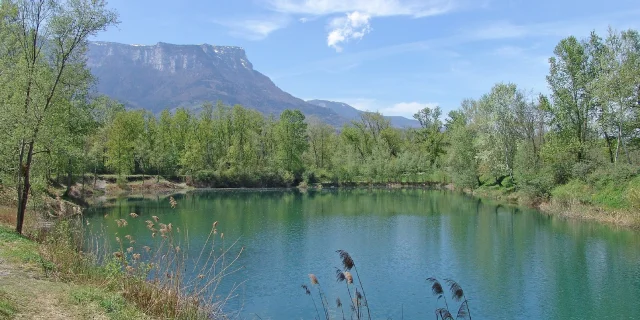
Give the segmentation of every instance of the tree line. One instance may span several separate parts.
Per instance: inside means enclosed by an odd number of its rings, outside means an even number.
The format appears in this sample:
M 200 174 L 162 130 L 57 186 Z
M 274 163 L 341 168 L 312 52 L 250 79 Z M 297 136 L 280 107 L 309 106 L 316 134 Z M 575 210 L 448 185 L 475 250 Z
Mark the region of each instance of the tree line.
M 463 100 L 460 107 L 444 115 L 439 107 L 427 108 L 415 113 L 421 128 L 409 129 L 394 128 L 379 112 L 363 112 L 360 118 L 337 129 L 296 110 L 286 110 L 278 115 L 265 115 L 243 106 L 205 103 L 195 109 L 179 108 L 155 114 L 142 110 L 128 110 L 119 102 L 92 93 L 93 80 L 84 57 L 88 37 L 117 23 L 117 17 L 101 0 L 38 1 L 14 0 L 0 2 L 0 183 L 17 189 L 19 231 L 30 195 L 44 193 L 52 182 L 59 181 L 68 186 L 90 174 L 114 174 L 121 177 L 131 174 L 182 178 L 197 186 L 222 187 L 270 187 L 329 182 L 338 184 L 361 183 L 451 183 L 460 188 L 491 186 L 511 189 L 533 197 L 548 197 L 555 188 L 580 180 L 588 183 L 614 179 L 618 184 L 637 177 L 640 141 L 640 37 L 636 30 L 608 31 L 604 38 L 594 32 L 585 39 L 567 37 L 558 43 L 549 62 L 549 95 L 534 94 L 512 83 L 498 83 L 480 98 Z
M 413 116 L 421 125 L 416 129 L 395 129 L 380 113 L 364 112 L 359 119 L 339 128 L 334 128 L 315 119 L 307 119 L 297 111 L 287 110 L 277 119 L 243 107 L 205 104 L 198 114 L 182 108 L 173 113 L 165 111 L 158 117 L 143 111 L 120 111 L 111 123 L 104 126 L 106 160 L 100 164 L 100 171 L 112 170 L 120 174 L 133 172 L 166 175 L 185 175 L 210 186 L 275 186 L 328 181 L 339 183 L 450 182 L 459 187 L 474 188 L 483 185 L 511 187 L 534 197 L 547 197 L 555 186 L 566 184 L 573 179 L 585 179 L 593 173 L 625 181 L 637 175 L 640 142 L 640 36 L 636 30 L 617 31 L 610 29 L 604 39 L 594 32 L 587 38 L 580 40 L 572 36 L 559 41 L 549 62 L 549 95 L 534 94 L 511 83 L 498 83 L 480 98 L 463 100 L 459 108 L 443 116 L 440 107 L 422 109 Z M 110 146 L 119 135 L 131 137 L 125 152 Z

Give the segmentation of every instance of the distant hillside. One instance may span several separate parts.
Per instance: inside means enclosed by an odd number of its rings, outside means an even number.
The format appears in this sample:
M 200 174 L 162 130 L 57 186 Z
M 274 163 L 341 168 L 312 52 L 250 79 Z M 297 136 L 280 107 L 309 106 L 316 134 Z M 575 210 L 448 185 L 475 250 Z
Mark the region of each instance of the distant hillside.
M 107 42 L 91 42 L 87 53 L 88 65 L 92 72 L 98 79 L 97 90 L 134 108 L 143 108 L 156 113 L 166 108 L 196 106 L 205 101 L 215 102 L 219 100 L 229 105 L 240 104 L 246 107 L 255 109 L 263 113 L 279 115 L 284 109 L 298 109 L 307 115 L 313 115 L 330 124 L 338 126 L 349 121 L 332 110 L 308 103 L 281 90 L 266 76 L 255 70 L 247 58 L 244 49 L 237 47 L 204 45 L 178 45 L 163 43 L 152 45 L 130 45 Z
M 342 117 L 349 120 L 358 120 L 363 112 L 345 103 L 323 100 L 307 100 L 308 103 L 329 109 L 336 113 Z M 389 119 L 393 127 L 404 128 L 416 128 L 421 126 L 418 121 L 413 119 L 409 119 L 404 117 L 398 116 L 385 116 L 385 118 Z

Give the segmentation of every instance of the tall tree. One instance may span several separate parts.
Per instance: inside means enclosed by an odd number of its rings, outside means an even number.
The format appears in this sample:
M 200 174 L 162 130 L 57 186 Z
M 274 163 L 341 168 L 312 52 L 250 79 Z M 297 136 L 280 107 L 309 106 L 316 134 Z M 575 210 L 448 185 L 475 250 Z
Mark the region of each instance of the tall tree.
M 585 150 L 588 137 L 589 121 L 593 115 L 595 108 L 592 85 L 595 67 L 593 56 L 590 55 L 595 48 L 592 44 L 578 41 L 575 37 L 571 36 L 560 41 L 554 51 L 555 56 L 549 59 L 550 67 L 550 73 L 547 77 L 547 81 L 551 90 L 553 102 L 549 109 L 553 115 L 553 125 L 566 139 L 575 141 L 578 146 L 575 160 L 580 161 L 585 158 Z
M 490 93 L 483 96 L 478 102 L 478 107 L 473 120 L 477 126 L 479 132 L 478 143 L 479 157 L 483 168 L 500 182 L 502 178 L 513 175 L 513 164 L 518 141 L 522 139 L 525 125 L 517 116 L 525 114 L 526 102 L 523 93 L 513 84 L 498 83 L 492 88 Z
M 77 73 L 81 70 L 86 70 L 84 63 L 84 54 L 89 37 L 117 23 L 117 14 L 107 8 L 105 0 L 70 0 L 64 1 L 42 0 L 4 0 L 0 3 L 7 26 L 3 28 L 2 33 L 8 32 L 14 46 L 9 51 L 10 56 L 3 58 L 11 60 L 11 68 L 3 71 L 11 80 L 8 84 L 11 94 L 3 99 L 1 112 L 8 116 L 16 124 L 11 133 L 17 145 L 18 191 L 18 202 L 16 231 L 22 233 L 23 222 L 31 189 L 32 167 L 35 157 L 43 152 L 46 146 L 41 139 L 44 133 L 49 129 L 53 119 L 62 112 L 65 105 L 64 101 L 70 99 L 69 95 L 79 90 L 83 90 L 92 82 L 88 72 Z
M 177 150 L 176 142 L 173 138 L 174 134 L 174 122 L 171 113 L 167 110 L 163 110 L 160 115 L 157 126 L 157 135 L 155 139 L 155 149 L 151 161 L 153 165 L 158 171 L 159 174 L 167 174 L 171 175 L 176 173 L 179 156 Z
M 284 169 L 292 173 L 297 174 L 301 173 L 303 169 L 302 154 L 307 150 L 308 146 L 306 131 L 307 131 L 307 125 L 305 121 L 305 116 L 298 110 L 293 110 L 287 109 L 280 114 L 280 119 L 278 123 L 277 133 L 278 141 L 278 152 L 280 161 Z
M 313 118 L 308 121 L 308 132 L 307 132 L 309 139 L 309 152 L 311 160 L 311 166 L 315 168 L 324 169 L 329 167 L 330 165 L 332 153 L 334 147 L 333 140 L 335 133 L 335 129 L 329 125 L 322 123 L 318 118 Z
M 420 122 L 421 127 L 418 131 L 419 142 L 423 147 L 422 151 L 428 154 L 429 163 L 430 167 L 434 165 L 439 157 L 445 153 L 444 144 L 443 124 L 440 118 L 442 114 L 441 107 L 437 106 L 432 108 L 426 107 L 416 113 L 413 117 Z
M 449 142 L 449 148 L 446 159 L 448 170 L 453 182 L 456 186 L 472 188 L 477 186 L 479 182 L 478 175 L 477 148 L 474 139 L 477 135 L 476 130 L 469 123 L 470 114 L 476 109 L 477 102 L 472 100 L 467 99 L 462 102 L 462 110 L 457 110 L 451 111 L 448 115 L 449 118 L 445 126 L 447 131 Z
M 128 174 L 134 170 L 136 158 L 136 149 L 139 144 L 140 138 L 144 131 L 145 124 L 144 113 L 140 111 L 130 111 L 118 113 L 108 129 L 107 154 L 107 165 L 116 171 L 119 175 Z
M 600 121 L 608 143 L 610 140 L 607 132 L 613 132 L 615 136 L 615 152 L 611 143 L 608 144 L 611 161 L 617 163 L 622 149 L 627 163 L 632 163 L 627 146 L 629 136 L 637 129 L 631 123 L 637 108 L 640 89 L 640 37 L 637 31 L 630 30 L 619 33 L 609 28 L 609 34 L 599 52 L 600 74 L 597 78 L 596 88 L 601 106 Z

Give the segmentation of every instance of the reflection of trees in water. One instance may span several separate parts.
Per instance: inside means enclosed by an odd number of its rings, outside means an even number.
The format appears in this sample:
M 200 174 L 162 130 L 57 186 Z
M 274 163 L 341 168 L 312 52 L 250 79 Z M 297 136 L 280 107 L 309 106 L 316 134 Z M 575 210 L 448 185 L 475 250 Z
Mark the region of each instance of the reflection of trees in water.
M 546 313 L 537 315 L 543 318 L 575 316 L 563 313 L 567 305 L 577 310 L 579 316 L 611 308 L 591 300 L 598 295 L 590 284 L 594 274 L 600 277 L 599 283 L 615 284 L 624 295 L 632 296 L 640 293 L 614 273 L 624 272 L 633 261 L 640 261 L 637 245 L 640 241 L 640 235 L 591 224 L 561 220 L 525 208 L 507 205 L 446 191 L 414 189 L 331 189 L 325 190 L 308 190 L 305 194 L 294 190 L 247 190 L 195 192 L 174 196 L 179 205 L 171 210 L 167 197 L 146 201 L 121 199 L 110 208 L 88 212 L 87 218 L 92 222 L 87 228 L 98 228 L 103 222 L 108 234 L 145 234 L 146 230 L 143 221 L 156 214 L 166 223 L 170 222 L 188 232 L 195 251 L 199 236 L 207 233 L 214 221 L 219 221 L 228 239 L 241 238 L 261 247 L 248 249 L 254 257 L 259 256 L 261 266 L 277 266 L 286 261 L 295 266 L 307 265 L 315 257 L 321 257 L 323 248 L 335 249 L 346 244 L 360 246 L 372 252 L 382 251 L 391 262 L 414 266 L 424 263 L 438 272 L 426 270 L 410 270 L 451 277 L 463 283 L 477 301 L 483 299 L 482 291 L 491 293 L 490 301 L 501 298 L 508 306 L 523 303 L 518 295 L 526 292 L 528 304 L 548 305 Z M 141 216 L 124 228 L 116 228 L 114 219 L 127 217 L 133 211 Z M 397 272 L 375 271 L 383 279 L 393 278 Z M 498 305 L 487 303 L 480 308 L 499 313 Z M 571 299 L 561 295 L 567 287 L 576 292 Z M 628 306 L 621 302 L 610 302 L 623 308 Z M 599 243 L 597 251 L 593 249 L 593 242 Z M 110 218 L 102 218 L 107 211 Z M 581 299 L 587 303 L 574 302 Z

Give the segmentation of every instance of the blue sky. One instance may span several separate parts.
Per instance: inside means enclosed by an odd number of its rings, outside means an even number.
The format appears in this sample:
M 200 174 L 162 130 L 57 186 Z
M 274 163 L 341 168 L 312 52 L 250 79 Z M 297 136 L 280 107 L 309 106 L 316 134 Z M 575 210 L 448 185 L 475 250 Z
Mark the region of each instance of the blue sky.
M 424 106 L 440 105 L 445 112 L 457 108 L 463 98 L 478 98 L 498 82 L 512 82 L 532 93 L 547 92 L 545 77 L 548 71 L 548 60 L 559 40 L 571 34 L 583 39 L 592 29 L 604 36 L 608 26 L 618 29 L 640 29 L 640 0 L 533 1 L 515 0 L 211 0 L 110 0 L 108 4 L 119 12 L 121 24 L 97 36 L 96 40 L 121 42 L 131 44 L 153 44 L 158 43 L 233 45 L 244 47 L 255 69 L 270 77 L 280 88 L 302 99 L 324 99 L 345 102 L 359 109 L 409 117 Z

